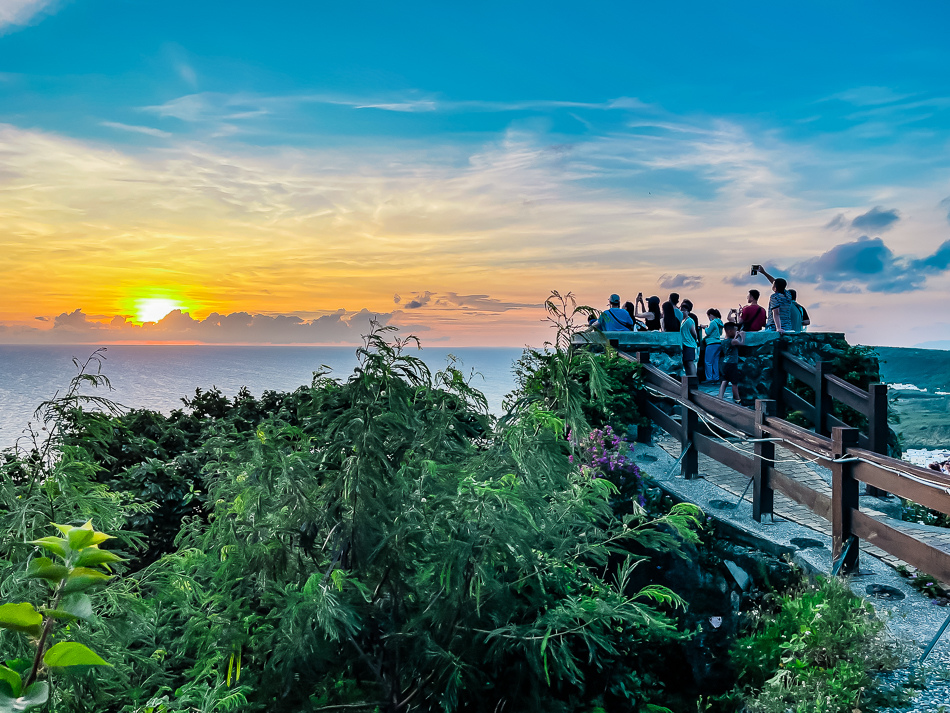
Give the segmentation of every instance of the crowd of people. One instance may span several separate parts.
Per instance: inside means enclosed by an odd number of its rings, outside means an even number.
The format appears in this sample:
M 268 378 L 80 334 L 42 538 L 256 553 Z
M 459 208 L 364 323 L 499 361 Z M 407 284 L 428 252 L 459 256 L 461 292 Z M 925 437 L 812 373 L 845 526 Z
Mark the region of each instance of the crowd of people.
M 679 333 L 682 345 L 684 371 L 688 375 L 697 375 L 697 358 L 702 354 L 706 382 L 720 384 L 720 398 L 724 397 L 727 386 L 731 384 L 733 400 L 739 402 L 739 349 L 745 344 L 745 333 L 767 330 L 783 333 L 805 331 L 810 322 L 807 310 L 797 302 L 797 292 L 788 288 L 786 279 L 773 277 L 760 265 L 752 265 L 752 275 L 762 274 L 772 285 L 767 309 L 758 304 L 762 294 L 756 289 L 749 290 L 745 305 L 729 310 L 725 322 L 719 309 L 713 308 L 706 309 L 708 324 L 702 325 L 691 301 L 673 292 L 663 304 L 656 295 L 644 300 L 642 293 L 638 294 L 635 302 L 625 302 L 622 306 L 619 294 L 609 296 L 609 307 L 596 318 L 591 318 L 591 325 L 603 331 L 659 331 Z

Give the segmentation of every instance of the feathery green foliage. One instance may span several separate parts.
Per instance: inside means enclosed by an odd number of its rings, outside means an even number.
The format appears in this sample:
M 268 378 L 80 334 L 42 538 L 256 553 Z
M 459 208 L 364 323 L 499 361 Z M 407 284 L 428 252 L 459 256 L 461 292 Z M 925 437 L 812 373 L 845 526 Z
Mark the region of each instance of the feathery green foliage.
M 59 402 L 47 454 L 10 453 L 0 475 L 8 504 L 0 518 L 24 537 L 3 540 L 4 601 L 36 585 L 18 575 L 31 552 L 19 545 L 51 520 L 72 522 L 88 512 L 103 513 L 132 560 L 77 635 L 114 665 L 107 676 L 71 676 L 52 691 L 58 711 L 319 711 L 342 706 L 383 711 L 582 710 L 595 705 L 641 707 L 658 702 L 662 685 L 649 649 L 681 636 L 669 614 L 685 604 L 679 595 L 637 573 L 650 551 L 676 551 L 682 539 L 695 539 L 698 511 L 685 505 L 653 521 L 640 508 L 617 517 L 610 506 L 618 491 L 608 478 L 592 478 L 569 459 L 578 449 L 564 438 L 569 425 L 578 440 L 586 429 L 576 368 L 560 351 L 558 398 L 548 407 L 539 399 L 524 400 L 496 425 L 487 413 L 485 400 L 452 364 L 435 375 L 407 351 L 415 340 L 393 339 L 392 328 L 375 326 L 359 353 L 360 365 L 345 383 L 317 373 L 311 386 L 290 394 L 226 399 L 217 392 L 200 392 L 174 414 L 91 412 Z M 606 380 L 598 362 L 591 361 L 588 378 L 597 394 Z

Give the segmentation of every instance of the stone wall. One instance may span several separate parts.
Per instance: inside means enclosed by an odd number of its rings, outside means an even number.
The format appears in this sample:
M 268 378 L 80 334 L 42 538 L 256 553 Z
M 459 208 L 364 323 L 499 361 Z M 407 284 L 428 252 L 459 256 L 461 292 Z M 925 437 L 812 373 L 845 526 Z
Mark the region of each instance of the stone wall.
M 816 332 L 806 332 L 780 335 L 775 332 L 761 331 L 746 333 L 746 345 L 740 353 L 740 367 L 743 378 L 740 387 L 740 394 L 744 403 L 751 405 L 758 398 L 769 398 L 776 350 L 780 346 L 786 351 L 812 364 L 833 359 L 842 353 L 847 344 L 844 333 Z M 615 348 L 628 353 L 647 352 L 651 353 L 651 363 L 675 378 L 679 378 L 683 375 L 682 358 L 682 346 L 679 333 L 653 332 L 602 332 L 589 338 L 582 335 L 575 336 L 575 343 L 580 344 L 589 341 L 597 342 L 607 338 Z M 698 365 L 702 377 L 702 358 Z

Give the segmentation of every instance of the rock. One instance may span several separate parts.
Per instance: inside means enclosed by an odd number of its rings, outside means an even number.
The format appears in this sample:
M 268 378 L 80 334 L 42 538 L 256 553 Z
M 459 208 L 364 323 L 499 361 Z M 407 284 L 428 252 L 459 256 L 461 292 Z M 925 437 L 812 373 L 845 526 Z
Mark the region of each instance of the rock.
M 752 580 L 749 574 L 732 561 L 724 560 L 723 563 L 729 571 L 736 583 L 743 592 L 748 590 Z

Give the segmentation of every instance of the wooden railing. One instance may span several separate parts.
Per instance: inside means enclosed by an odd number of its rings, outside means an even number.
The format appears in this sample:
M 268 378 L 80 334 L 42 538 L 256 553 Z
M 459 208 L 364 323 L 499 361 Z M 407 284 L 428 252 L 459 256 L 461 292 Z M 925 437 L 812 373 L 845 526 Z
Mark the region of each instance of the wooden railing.
M 891 493 L 950 516 L 950 476 L 912 465 L 879 452 L 887 450 L 886 385 L 872 385 L 866 392 L 831 374 L 826 364 L 812 365 L 787 354 L 780 354 L 783 372 L 814 387 L 815 401 L 811 404 L 789 390 L 781 377 L 776 380 L 785 408 L 804 413 L 816 430 L 808 430 L 780 418 L 778 399 L 757 399 L 754 411 L 722 400 L 699 390 L 696 377 L 672 378 L 649 363 L 649 354 L 630 355 L 619 352 L 622 358 L 640 362 L 643 382 L 647 389 L 640 399 L 641 412 L 681 443 L 681 475 L 688 480 L 698 475 L 698 454 L 705 455 L 752 479 L 752 516 L 759 521 L 773 512 L 775 490 L 831 522 L 834 560 L 842 572 L 857 571 L 859 538 L 944 581 L 950 583 L 950 554 L 870 516 L 859 510 L 859 483 Z M 810 487 L 791 474 L 782 471 L 775 459 L 776 444 L 831 469 L 831 497 Z M 868 417 L 868 431 L 861 433 L 830 414 L 832 398 Z M 752 452 L 736 447 L 737 440 L 752 444 Z M 666 411 L 672 401 L 679 419 Z

